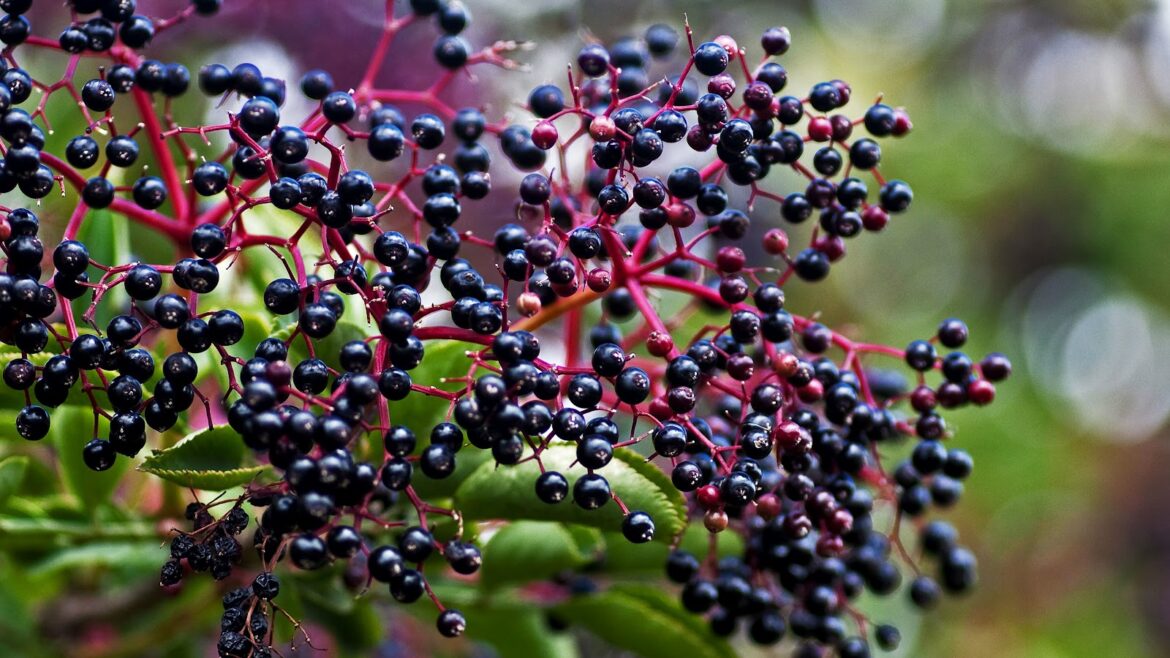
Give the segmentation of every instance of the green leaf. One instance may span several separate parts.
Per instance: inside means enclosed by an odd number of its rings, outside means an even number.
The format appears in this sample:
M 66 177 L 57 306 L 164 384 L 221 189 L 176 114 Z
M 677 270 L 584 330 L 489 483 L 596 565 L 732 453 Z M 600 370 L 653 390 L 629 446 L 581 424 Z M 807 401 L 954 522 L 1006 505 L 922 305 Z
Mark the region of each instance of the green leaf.
M 465 382 L 449 382 L 444 379 L 467 377 L 472 361 L 465 356 L 468 351 L 479 351 L 481 346 L 461 341 L 443 340 L 426 342 L 426 357 L 421 365 L 410 372 L 413 383 L 452 392 L 465 388 Z M 428 437 L 434 426 L 444 421 L 450 406 L 449 401 L 441 397 L 414 392 L 405 399 L 389 403 L 391 423 L 408 426 L 419 439 L 417 452 L 421 452 L 429 443 Z M 449 477 L 435 481 L 416 469 L 413 482 L 416 492 L 425 498 L 437 498 L 450 497 L 467 477 L 485 463 L 493 461 L 488 450 L 463 450 L 456 454 L 456 469 Z
M 76 238 L 86 244 L 91 258 L 102 265 L 115 265 L 133 261 L 130 252 L 130 219 L 121 215 L 117 215 L 106 209 L 89 211 L 83 220 Z M 98 304 L 95 320 L 102 327 L 115 313 L 115 309 L 124 308 L 128 298 L 122 287 L 109 289 Z M 74 309 L 79 315 L 84 312 L 92 301 L 92 296 L 87 294 L 74 302 Z M 100 278 L 101 272 L 91 267 L 90 275 L 91 281 L 96 282 Z
M 347 320 L 339 320 L 331 333 L 323 339 L 314 340 L 314 354 L 335 370 L 341 370 L 339 359 L 340 349 L 346 343 L 352 340 L 363 340 L 369 336 L 373 329 Z M 288 363 L 296 364 L 309 357 L 303 334 L 293 339 L 289 347 Z M 297 326 L 295 322 L 274 336 L 286 340 Z
M 437 480 L 427 477 L 421 470 L 416 468 L 412 477 L 412 485 L 416 493 L 421 497 L 429 500 L 451 497 L 463 482 L 485 464 L 496 463 L 489 450 L 469 449 L 464 449 L 455 454 L 456 469 L 446 478 Z M 429 445 L 428 433 L 423 435 L 423 439 L 419 441 L 421 446 Z M 379 439 L 379 451 L 381 448 L 380 437 Z
M 639 575 L 661 577 L 670 548 L 666 545 L 658 542 L 642 544 L 633 544 L 627 541 L 619 533 L 605 533 L 605 552 L 602 570 L 606 573 Z M 701 524 L 690 524 L 684 532 L 680 548 L 697 556 L 701 559 L 708 554 L 710 540 L 712 536 Z M 735 533 L 724 532 L 716 535 L 716 552 L 719 557 L 743 554 L 743 538 Z
M 230 426 L 222 425 L 190 434 L 173 447 L 154 452 L 140 465 L 139 469 L 180 485 L 214 491 L 221 491 L 231 487 L 247 484 L 269 469 L 267 465 L 243 466 L 246 449 L 240 437 Z
M 630 651 L 645 658 L 675 658 L 682 655 L 694 658 L 731 658 L 736 654 L 725 641 L 711 633 L 703 617 L 686 612 L 673 595 L 651 585 L 626 584 L 615 586 L 601 593 L 578 596 L 553 608 L 560 617 L 588 630 L 610 644 Z
M 445 382 L 446 379 L 467 377 L 472 361 L 465 355 L 469 351 L 479 351 L 483 347 L 470 343 L 452 340 L 425 342 L 425 358 L 420 366 L 409 373 L 414 384 L 433 387 L 450 392 L 460 391 L 467 386 L 464 382 Z M 441 397 L 424 395 L 414 392 L 403 400 L 389 403 L 391 422 L 409 427 L 421 438 L 427 437 L 434 426 L 445 418 L 450 405 L 449 401 Z
M 481 584 L 489 590 L 508 585 L 546 579 L 568 569 L 574 569 L 588 563 L 592 557 L 589 544 L 583 545 L 564 524 L 545 521 L 528 521 L 520 520 L 507 525 L 494 534 L 483 548 L 483 566 L 481 570 Z
M 57 452 L 58 468 L 69 492 L 76 497 L 85 509 L 96 511 L 99 505 L 109 501 L 128 465 L 128 460 L 120 455 L 110 469 L 97 473 L 84 464 L 83 448 L 95 436 L 93 430 L 94 415 L 91 408 L 74 405 L 57 408 L 52 414 L 49 439 Z M 97 437 L 108 437 L 108 421 L 104 416 L 99 418 Z
M 534 484 L 541 471 L 534 459 L 514 466 L 496 467 L 495 463 L 486 463 L 478 467 L 457 489 L 454 496 L 456 506 L 468 520 L 505 519 L 511 520 L 524 519 L 568 522 L 613 531 L 619 531 L 623 517 L 617 505 L 611 502 L 597 510 L 585 511 L 568 500 L 554 506 L 544 503 L 535 496 Z M 667 542 L 685 527 L 685 500 L 660 470 L 635 453 L 620 447 L 603 473 L 611 487 L 630 509 L 643 511 L 651 515 L 656 525 L 655 541 Z M 546 469 L 560 471 L 570 479 L 570 487 L 585 470 L 578 467 L 570 471 L 569 467 L 576 459 L 574 446 L 561 444 L 549 446 L 540 456 Z
M 467 635 L 471 639 L 491 644 L 501 658 L 527 658 L 542 657 L 575 658 L 579 655 L 575 641 L 571 634 L 554 632 L 545 621 L 543 612 L 532 607 L 518 608 L 495 608 L 482 605 L 461 608 L 468 622 Z
M 248 360 L 254 355 L 256 346 L 271 334 L 268 320 L 259 314 L 251 311 L 232 308 L 236 313 L 240 315 L 244 326 L 244 333 L 240 341 L 226 349 L 228 353 Z M 214 375 L 219 385 L 221 391 L 228 391 L 230 383 L 228 375 L 228 369 L 222 365 L 221 357 L 218 351 L 213 349 L 192 355 L 196 360 L 199 373 L 196 382 L 201 382 Z
M 0 460 L 0 505 L 7 501 L 10 496 L 17 491 L 23 481 L 29 461 L 29 457 L 18 455 L 13 455 Z

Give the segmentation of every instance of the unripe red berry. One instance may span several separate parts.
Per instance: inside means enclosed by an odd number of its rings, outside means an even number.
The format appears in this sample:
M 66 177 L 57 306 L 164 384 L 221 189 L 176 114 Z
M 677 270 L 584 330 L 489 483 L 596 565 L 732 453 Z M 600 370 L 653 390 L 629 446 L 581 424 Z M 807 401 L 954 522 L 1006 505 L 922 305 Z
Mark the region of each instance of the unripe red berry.
M 863 226 L 868 230 L 876 232 L 881 230 L 889 223 L 889 216 L 887 212 L 878 205 L 870 205 L 862 213 L 862 218 Z
M 517 300 L 517 307 L 520 313 L 527 317 L 531 317 L 540 312 L 542 305 L 539 297 L 536 293 L 530 292 L 525 292 L 520 295 Z
M 543 150 L 547 150 L 552 148 L 556 145 L 559 135 L 557 129 L 553 123 L 549 121 L 540 121 L 533 129 L 531 134 L 533 143 L 539 148 Z
M 989 404 L 994 400 L 995 394 L 995 386 L 991 382 L 981 379 L 973 381 L 968 385 L 967 390 L 968 397 L 972 403 L 981 406 Z
M 647 347 L 650 353 L 657 357 L 666 357 L 674 348 L 673 338 L 668 333 L 657 331 L 652 331 L 647 338 Z
M 764 236 L 763 241 L 763 245 L 766 252 L 770 254 L 777 255 L 783 254 L 787 249 L 789 245 L 789 239 L 787 234 L 783 229 L 775 228 L 767 231 Z
M 730 60 L 733 60 L 739 53 L 739 48 L 737 43 L 734 38 L 729 35 L 720 35 L 714 39 L 714 42 L 720 45 L 727 51 Z
M 602 268 L 595 268 L 587 274 L 587 284 L 590 289 L 595 292 L 600 293 L 604 292 L 609 289 L 612 284 L 612 276 L 610 272 Z
M 742 249 L 732 246 L 724 246 L 719 249 L 716 258 L 716 262 L 721 272 L 732 273 L 740 271 L 745 265 L 746 257 Z
M 603 116 L 597 116 L 591 122 L 589 128 L 589 133 L 592 138 L 597 141 L 606 141 L 612 138 L 616 133 L 616 126 L 611 118 Z
M 820 142 L 824 142 L 828 141 L 832 138 L 833 132 L 832 125 L 829 119 L 822 117 L 815 117 L 810 120 L 808 126 L 808 135 L 813 141 Z
M 710 483 L 699 488 L 696 493 L 696 500 L 704 509 L 711 510 L 719 509 L 722 505 L 721 495 L 718 487 Z
M 729 98 L 735 93 L 736 85 L 734 78 L 726 73 L 722 73 L 711 78 L 708 82 L 707 88 L 709 92 L 717 95 L 725 99 Z
M 847 82 L 837 79 L 830 82 L 837 88 L 840 101 L 838 105 L 841 106 L 847 104 L 851 96 L 851 87 Z
M 835 534 L 845 534 L 852 528 L 853 522 L 853 516 L 848 510 L 838 509 L 830 514 L 825 523 L 828 530 Z
M 756 502 L 756 510 L 758 515 L 766 521 L 770 521 L 778 516 L 782 510 L 782 503 L 780 499 L 776 494 L 769 493 L 761 496 Z
M 768 114 L 772 107 L 772 103 L 774 96 L 770 88 L 767 84 L 760 82 L 756 82 L 747 86 L 743 93 L 744 104 L 758 113 Z
M 848 116 L 841 114 L 835 114 L 830 117 L 830 123 L 832 128 L 833 138 L 834 141 L 845 141 L 851 136 L 853 127 L 852 121 Z
M 921 413 L 929 411 L 935 408 L 938 402 L 936 396 L 935 391 L 929 387 L 924 385 L 919 385 L 911 394 L 910 399 L 912 407 L 917 411 Z
M 666 209 L 668 225 L 678 228 L 685 228 L 691 226 L 697 217 L 694 210 L 690 205 L 683 203 L 672 203 Z
M 895 122 L 891 134 L 897 138 L 909 133 L 912 129 L 912 123 L 907 113 L 900 108 L 895 111 Z
M 770 103 L 769 108 L 767 115 L 769 117 L 774 117 L 778 115 L 781 110 L 781 97 L 774 95 Z
M 830 236 L 826 235 L 819 237 L 813 246 L 817 250 L 825 254 L 831 262 L 836 262 L 846 255 L 846 247 L 843 239 L 839 236 Z
M 803 386 L 797 390 L 798 397 L 805 403 L 812 403 L 821 399 L 823 395 L 823 384 L 818 380 L 814 380 Z
M 781 377 L 786 379 L 796 373 L 800 365 L 799 359 L 793 354 L 789 352 L 778 352 L 772 359 L 772 369 Z
M 689 127 L 686 137 L 686 141 L 689 147 L 695 151 L 702 152 L 709 150 L 713 143 L 710 136 L 707 133 L 702 125 L 696 124 Z
M 658 420 L 664 422 L 674 417 L 675 413 L 671 408 L 668 402 L 664 397 L 660 396 L 651 400 L 649 404 L 649 413 Z
M 817 541 L 816 546 L 816 550 L 817 554 L 823 557 L 831 557 L 836 556 L 843 552 L 844 548 L 844 542 L 841 537 L 826 534 L 822 534 Z
M 704 516 L 704 526 L 710 533 L 715 534 L 721 532 L 727 528 L 729 520 L 727 514 L 720 510 L 709 510 Z

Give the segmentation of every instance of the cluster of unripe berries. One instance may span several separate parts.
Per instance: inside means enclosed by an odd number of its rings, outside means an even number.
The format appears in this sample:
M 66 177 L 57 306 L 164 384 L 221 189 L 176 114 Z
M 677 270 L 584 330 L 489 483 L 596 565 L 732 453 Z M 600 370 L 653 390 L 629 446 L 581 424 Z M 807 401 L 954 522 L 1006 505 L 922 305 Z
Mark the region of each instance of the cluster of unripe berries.
M 699 44 L 660 24 L 638 37 L 581 49 L 566 92 L 551 83 L 534 88 L 526 101 L 536 120 L 494 125 L 477 108 L 453 109 L 429 89 L 428 110 L 410 118 L 390 102 L 419 96 L 371 88 L 339 89 L 325 71 L 309 71 L 292 91 L 251 64 L 202 66 L 196 84 L 209 97 L 243 100 L 221 125 L 159 127 L 151 94 L 177 99 L 190 87 L 188 68 L 138 57 L 156 30 L 130 1 L 74 2 L 76 14 L 102 13 L 61 33 L 58 48 L 73 55 L 106 53 L 115 63 L 75 90 L 90 127 L 67 144 L 63 160 L 42 152 L 45 134 L 23 104 L 34 84 L 22 69 L 7 69 L 0 85 L 0 134 L 6 145 L 0 189 L 41 199 L 61 180 L 77 190 L 80 210 L 52 251 L 51 278 L 33 212 L 11 209 L 0 224 L 6 270 L 0 277 L 0 339 L 22 352 L 4 367 L 4 382 L 26 396 L 16 427 L 23 438 L 39 441 L 51 431 L 49 409 L 66 403 L 75 388 L 110 430 L 84 444 L 85 464 L 102 471 L 145 448 L 148 429 L 170 431 L 199 399 L 210 420 L 221 399 L 228 424 L 278 478 L 252 484 L 219 520 L 197 503 L 187 510 L 193 530 L 175 535 L 160 582 L 175 587 L 189 570 L 226 578 L 246 550 L 256 550 L 265 567 L 250 587 L 225 596 L 219 652 L 234 657 L 270 655 L 279 561 L 310 571 L 341 560 L 356 584 L 385 583 L 394 599 L 408 604 L 428 595 L 439 607 L 438 630 L 448 637 L 464 632 L 463 615 L 440 604 L 422 572 L 437 554 L 456 575 L 477 573 L 481 551 L 460 537 L 439 542 L 427 517 L 461 515 L 421 500 L 414 485 L 452 477 L 466 451 L 485 451 L 500 469 L 536 460 L 533 495 L 546 504 L 621 511 L 621 533 L 633 544 L 664 539 L 647 511 L 629 508 L 604 475 L 619 451 L 639 450 L 661 467 L 687 502 L 687 516 L 710 531 L 742 534 L 744 554 L 718 560 L 674 550 L 666 567 L 686 609 L 703 615 L 721 636 L 743 626 L 753 641 L 772 645 L 790 633 L 800 639 L 800 655 L 820 655 L 825 646 L 851 657 L 898 645 L 893 626 L 857 624 L 851 602 L 864 591 L 886 596 L 900 587 L 903 563 L 914 571 L 908 594 L 920 608 L 972 587 L 976 565 L 951 526 L 922 515 L 957 502 L 973 460 L 953 447 L 939 409 L 988 404 L 1012 366 L 999 354 L 975 362 L 962 352 L 967 326 L 947 319 L 932 340 L 914 341 L 903 350 L 858 343 L 790 309 L 784 287 L 791 277 L 821 281 L 860 232 L 877 232 L 912 203 L 908 184 L 881 176 L 879 139 L 909 132 L 906 112 L 875 101 L 858 119 L 842 114 L 852 90 L 840 79 L 816 84 L 805 94 L 786 94 L 788 73 L 775 59 L 790 48 L 788 30 L 771 27 L 760 38 L 765 61 L 754 68 L 730 36 Z M 241 251 L 267 248 L 279 253 L 288 275 L 266 280 L 259 298 L 278 330 L 241 355 L 245 318 L 206 301 Z M 76 236 L 85 208 L 110 208 L 116 221 L 135 221 L 167 235 L 182 252 L 175 263 L 98 263 Z M 439 25 L 433 57 L 444 68 L 503 62 L 497 47 L 474 54 L 459 34 L 471 18 L 457 1 L 412 0 L 410 11 Z M 517 218 L 503 225 L 462 220 L 464 205 L 497 195 L 489 171 L 520 171 L 504 196 Z M 466 343 L 467 374 L 453 391 L 415 382 L 421 373 L 450 369 L 431 355 L 436 340 Z M 233 142 L 219 157 L 189 157 L 185 176 L 169 161 L 172 142 L 224 131 Z M 244 230 L 251 210 L 268 204 L 302 224 L 292 237 Z M 28 37 L 27 3 L 1 1 L 0 40 L 15 46 Z M 139 177 L 122 200 L 110 172 L 135 165 L 144 140 L 162 171 Z M 917 523 L 922 553 L 937 558 L 936 576 L 920 572 L 896 534 L 900 522 Z M 151 120 L 120 134 L 111 112 L 120 95 L 131 95 Z M 808 181 L 799 191 L 779 196 L 756 185 L 777 168 L 795 171 Z M 195 355 L 216 353 L 229 386 L 206 395 Z M 291 123 L 281 110 L 290 91 L 319 102 L 310 117 Z M 411 418 L 395 410 L 430 397 L 446 405 L 443 419 Z M 131 300 L 98 328 L 92 312 L 114 287 Z M 916 385 L 867 363 L 873 356 L 901 358 L 916 374 Z M 565 443 L 576 449 L 570 469 L 546 469 L 540 455 Z M 89 294 L 91 333 L 80 332 L 68 302 Z M 351 166 L 338 139 L 364 142 L 369 170 Z M 666 150 L 678 142 L 704 162 L 664 167 Z M 663 290 L 690 298 L 677 317 L 667 317 L 656 295 Z M 398 181 L 380 180 L 378 162 L 410 161 Z M 786 231 L 817 216 L 806 247 L 797 247 Z M 562 166 L 572 144 L 588 145 L 583 171 Z M 238 543 L 251 509 L 260 511 L 250 549 Z M 766 263 L 751 263 L 739 242 L 761 240 Z M 342 323 L 363 328 L 361 337 L 331 343 Z M 888 475 L 878 453 L 909 454 Z M 757 202 L 782 219 L 759 229 Z M 215 12 L 219 2 L 198 1 L 184 15 Z M 188 207 L 187 189 L 208 200 L 200 213 Z M 684 335 L 685 321 L 694 315 L 709 325 Z M 346 298 L 359 300 L 367 316 L 357 318 Z M 667 75 L 651 73 L 681 51 Z M 111 134 L 103 148 L 92 135 L 98 127 Z M 370 435 L 381 437 L 381 451 L 363 445 Z M 156 378 L 155 350 L 168 345 Z M 878 513 L 892 506 L 895 529 Z M 507 162 L 492 162 L 493 142 Z

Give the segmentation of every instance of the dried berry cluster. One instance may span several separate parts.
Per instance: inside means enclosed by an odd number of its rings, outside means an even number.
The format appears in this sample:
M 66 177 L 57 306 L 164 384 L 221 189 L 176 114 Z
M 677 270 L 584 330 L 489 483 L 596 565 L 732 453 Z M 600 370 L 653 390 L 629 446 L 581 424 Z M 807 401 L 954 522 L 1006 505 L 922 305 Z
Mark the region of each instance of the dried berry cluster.
M 4 368 L 4 382 L 26 398 L 15 425 L 23 438 L 38 441 L 51 431 L 50 409 L 79 393 L 94 412 L 93 438 L 79 446 L 89 467 L 101 471 L 145 448 L 149 433 L 222 418 L 276 475 L 250 484 L 216 520 L 216 503 L 191 506 L 192 532 L 175 534 L 161 582 L 173 586 L 192 570 L 227 579 L 246 550 L 236 539 L 259 510 L 253 545 L 265 566 L 250 586 L 225 596 L 220 655 L 269 656 L 280 560 L 310 570 L 341 560 L 406 604 L 428 595 L 439 608 L 438 629 L 449 637 L 464 632 L 463 616 L 439 603 L 423 573 L 439 554 L 455 574 L 472 575 L 481 567 L 480 551 L 462 538 L 462 512 L 425 502 L 416 486 L 456 475 L 460 461 L 485 456 L 504 470 L 535 462 L 534 496 L 545 503 L 613 513 L 623 536 L 634 544 L 664 539 L 651 513 L 629 507 L 605 476 L 616 455 L 646 454 L 685 496 L 687 514 L 711 532 L 743 535 L 743 555 L 672 553 L 666 568 L 688 610 L 706 615 L 714 632 L 728 635 L 742 624 L 751 640 L 768 645 L 794 634 L 800 655 L 859 656 L 898 644 L 897 629 L 870 622 L 852 603 L 864 590 L 889 595 L 911 570 L 909 596 L 922 608 L 975 583 L 975 562 L 950 525 L 923 516 L 956 503 L 973 462 L 954 447 L 939 410 L 989 403 L 1012 367 L 997 353 L 976 362 L 962 352 L 968 329 L 958 320 L 944 320 L 935 336 L 900 349 L 859 342 L 788 308 L 784 287 L 793 276 L 811 283 L 825 278 L 855 237 L 880 230 L 913 200 L 909 185 L 880 175 L 881 139 L 909 133 L 908 115 L 878 101 L 849 117 L 850 86 L 836 79 L 787 95 L 787 29 L 766 29 L 759 62 L 727 35 L 702 43 L 659 24 L 640 37 L 584 46 L 563 87 L 546 83 L 532 90 L 526 105 L 537 120 L 493 123 L 478 109 L 452 107 L 443 92 L 467 66 L 511 67 L 508 41 L 475 52 L 459 34 L 471 17 L 458 1 L 415 0 L 401 13 L 388 1 L 382 37 L 356 87 L 341 90 L 324 71 L 309 71 L 294 90 L 250 64 L 198 68 L 198 89 L 231 105 L 222 123 L 182 127 L 171 118 L 192 82 L 186 66 L 144 58 L 139 52 L 174 23 L 217 11 L 219 0 L 198 0 L 178 16 L 160 21 L 137 14 L 134 0 L 72 0 L 74 20 L 55 40 L 32 35 L 23 15 L 32 2 L 1 0 L 0 35 L 9 64 L 0 83 L 1 190 L 40 200 L 59 187 L 74 208 L 47 262 L 37 217 L 30 208 L 3 209 L 0 338 L 20 352 Z M 374 84 L 395 34 L 424 21 L 439 27 L 432 58 L 446 71 L 424 90 L 383 89 Z M 97 262 L 79 233 L 95 221 L 133 222 L 174 244 L 174 262 Z M 271 335 L 241 351 L 247 330 L 240 303 L 215 302 L 221 279 L 246 298 L 243 272 L 264 256 L 279 258 L 283 274 L 264 278 L 258 299 L 272 319 Z M 46 150 L 46 102 L 60 92 L 75 99 L 89 126 L 58 155 Z M 69 62 L 59 82 L 34 81 L 17 63 L 29 47 L 65 51 Z M 461 216 L 493 198 L 513 209 L 512 224 Z M 778 168 L 804 178 L 803 189 L 783 196 L 763 182 Z M 905 522 L 918 528 L 919 548 L 938 568 L 927 572 L 901 541 Z M 287 92 L 319 102 L 308 118 L 282 115 Z M 869 363 L 876 358 L 910 366 L 916 383 Z M 816 223 L 802 248 L 779 225 Z M 99 304 L 118 289 L 126 300 L 99 325 Z M 436 539 L 436 515 L 457 522 L 453 539 Z M 545 465 L 565 445 L 576 452 L 560 470 Z M 433 402 L 441 409 L 435 421 L 412 415 Z M 211 147 L 217 133 L 231 138 L 225 151 Z M 395 104 L 427 108 L 409 119 Z M 200 367 L 217 369 L 222 379 L 202 380 Z M 890 470 L 881 457 L 910 455 Z M 795 304 L 815 312 L 815 298 Z

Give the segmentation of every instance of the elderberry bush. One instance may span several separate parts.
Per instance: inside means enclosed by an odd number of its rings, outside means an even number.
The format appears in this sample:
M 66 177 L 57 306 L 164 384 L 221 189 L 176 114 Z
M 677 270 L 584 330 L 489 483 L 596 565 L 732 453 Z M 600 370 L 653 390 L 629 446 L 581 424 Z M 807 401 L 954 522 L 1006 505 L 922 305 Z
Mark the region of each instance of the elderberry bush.
M 4 273 L 0 275 L 0 333 L 17 434 L 32 443 L 64 431 L 57 451 L 72 451 L 99 479 L 128 462 L 194 496 L 182 527 L 169 528 L 160 585 L 175 590 L 206 572 L 224 592 L 218 655 L 263 657 L 311 637 L 282 603 L 281 582 L 317 570 L 352 589 L 410 604 L 426 598 L 441 636 L 476 632 L 443 591 L 478 605 L 466 592 L 547 579 L 534 598 L 554 625 L 588 623 L 586 611 L 613 595 L 668 615 L 718 654 L 735 631 L 764 646 L 787 640 L 795 655 L 856 657 L 897 647 L 899 631 L 855 604 L 861 594 L 906 596 L 923 610 L 976 585 L 975 559 L 950 524 L 929 515 L 957 504 L 974 463 L 951 439 L 943 410 L 990 403 L 1012 366 L 1000 353 L 974 359 L 962 351 L 969 328 L 952 318 L 902 348 L 866 343 L 817 320 L 816 286 L 785 295 L 790 280 L 823 281 L 855 242 L 868 242 L 913 201 L 910 185 L 882 174 L 883 146 L 912 129 L 905 110 L 857 100 L 842 79 L 793 90 L 782 62 L 791 41 L 786 28 L 768 28 L 754 45 L 657 24 L 640 37 L 584 45 L 563 82 L 533 87 L 520 117 L 482 112 L 448 90 L 465 71 L 514 76 L 516 41 L 475 48 L 461 35 L 472 16 L 458 1 L 387 2 L 381 39 L 360 71 L 308 71 L 298 81 L 271 78 L 253 64 L 154 61 L 149 46 L 181 22 L 213 31 L 219 0 L 196 0 L 178 15 L 158 18 L 132 0 L 72 0 L 68 25 L 29 25 L 30 1 L 0 0 L 6 65 L 0 86 Z M 393 38 L 408 28 L 435 35 L 431 53 L 408 55 L 438 71 L 423 90 L 377 86 Z M 631 592 L 607 567 L 623 544 L 663 547 L 654 569 L 678 585 L 675 601 Z M 59 97 L 82 115 L 85 128 L 55 148 L 48 108 Z M 36 79 L 19 65 L 34 48 L 65 62 L 59 79 Z M 163 246 L 136 254 L 109 248 L 110 235 L 129 226 Z M 801 179 L 798 188 L 778 193 L 777 169 Z M 183 118 L 210 104 L 216 121 L 192 124 Z M 293 94 L 311 104 L 308 116 L 288 116 Z M 542 560 L 571 538 L 573 557 Z M 507 567 L 523 550 L 537 550 L 540 560 Z M 293 637 L 276 637 L 280 619 L 292 620 Z

